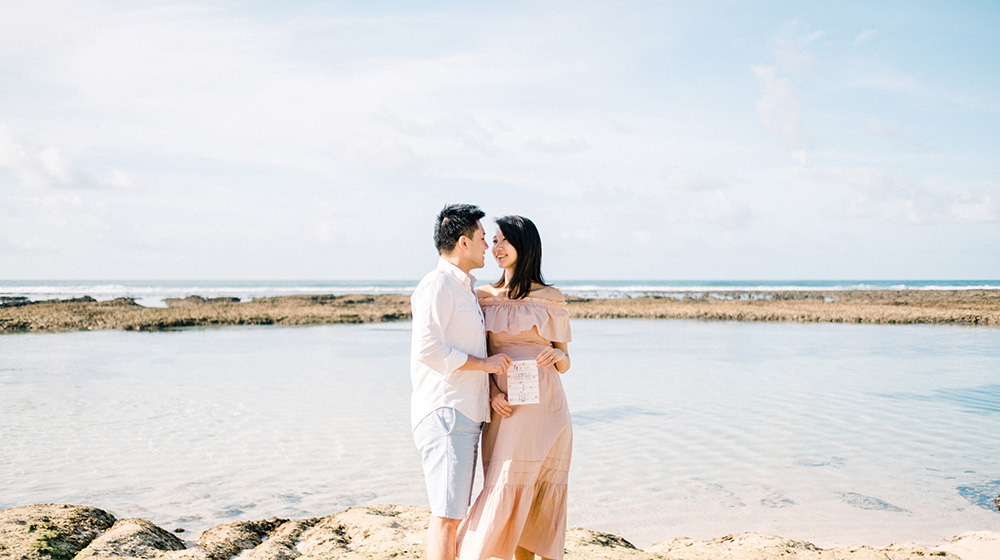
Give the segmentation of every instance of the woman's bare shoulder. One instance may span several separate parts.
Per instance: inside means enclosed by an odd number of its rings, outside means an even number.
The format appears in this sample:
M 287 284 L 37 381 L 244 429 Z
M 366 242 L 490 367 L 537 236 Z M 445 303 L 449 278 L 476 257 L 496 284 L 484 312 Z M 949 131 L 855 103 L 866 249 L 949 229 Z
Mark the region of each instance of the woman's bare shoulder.
M 552 286 L 540 286 L 533 289 L 530 296 L 557 302 L 564 302 L 565 299 L 561 291 Z
M 498 292 L 497 288 L 494 287 L 490 284 L 484 284 L 486 285 L 477 286 L 476 289 L 477 296 L 480 298 L 496 296 Z

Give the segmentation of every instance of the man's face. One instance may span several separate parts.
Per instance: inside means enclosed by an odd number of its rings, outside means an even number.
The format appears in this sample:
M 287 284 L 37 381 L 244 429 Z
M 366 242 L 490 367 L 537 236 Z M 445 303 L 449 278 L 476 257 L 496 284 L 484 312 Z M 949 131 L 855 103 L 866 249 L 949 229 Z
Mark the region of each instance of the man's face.
M 477 228 L 470 241 L 467 255 L 468 263 L 470 266 L 470 270 L 485 267 L 485 254 L 488 248 L 488 244 L 485 238 L 485 231 L 483 226 L 480 221 L 477 221 Z

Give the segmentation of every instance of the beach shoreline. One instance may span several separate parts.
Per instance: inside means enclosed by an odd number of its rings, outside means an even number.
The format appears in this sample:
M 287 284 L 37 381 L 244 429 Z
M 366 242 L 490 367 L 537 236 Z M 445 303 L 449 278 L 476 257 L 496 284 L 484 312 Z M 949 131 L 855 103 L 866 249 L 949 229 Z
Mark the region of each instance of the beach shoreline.
M 96 507 L 62 504 L 39 504 L 0 510 L 0 558 L 62 559 L 67 558 L 127 558 L 169 560 L 225 560 L 238 557 L 262 560 L 358 558 L 423 558 L 429 512 L 426 508 L 395 505 L 359 506 L 323 517 L 291 520 L 279 518 L 225 523 L 188 537 L 181 528 L 167 530 L 145 519 L 131 518 L 118 519 L 112 514 Z M 619 536 L 583 528 L 570 528 L 566 535 L 566 560 L 601 558 L 608 560 L 703 560 L 714 558 L 809 560 L 833 559 L 838 560 L 911 560 L 932 557 L 948 560 L 988 560 L 1000 556 L 1000 533 L 974 530 L 937 543 L 895 543 L 875 546 L 861 545 L 823 549 L 809 542 L 756 533 L 731 534 L 703 541 L 683 537 L 666 540 L 641 549 Z
M 728 291 L 628 298 L 596 298 L 566 297 L 571 318 L 619 318 L 858 323 L 875 324 L 946 324 L 1000 327 L 1000 289 L 969 289 L 965 290 L 828 290 Z M 374 323 L 410 320 L 409 296 L 391 294 L 297 295 L 255 298 L 248 302 L 231 297 L 204 298 L 196 295 L 165 299 L 166 307 L 144 307 L 130 297 L 101 301 L 86 297 L 63 300 L 30 301 L 25 298 L 3 298 L 0 302 L 0 333 L 41 332 L 112 329 L 138 331 L 150 331 L 190 327 L 249 325 L 311 325 L 345 323 Z

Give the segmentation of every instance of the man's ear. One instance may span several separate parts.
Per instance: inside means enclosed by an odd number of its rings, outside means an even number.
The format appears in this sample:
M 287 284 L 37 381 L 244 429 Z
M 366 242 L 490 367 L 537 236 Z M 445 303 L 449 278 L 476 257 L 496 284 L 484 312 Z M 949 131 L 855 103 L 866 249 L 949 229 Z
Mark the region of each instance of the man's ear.
M 461 247 L 463 250 L 468 248 L 469 242 L 470 241 L 468 237 L 464 235 L 461 235 L 458 240 L 456 244 L 456 247 Z

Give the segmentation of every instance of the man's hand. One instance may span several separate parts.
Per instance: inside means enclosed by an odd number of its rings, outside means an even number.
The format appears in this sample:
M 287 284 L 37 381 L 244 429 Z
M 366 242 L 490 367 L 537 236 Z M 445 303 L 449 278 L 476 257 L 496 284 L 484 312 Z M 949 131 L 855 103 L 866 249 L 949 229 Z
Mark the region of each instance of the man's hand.
M 479 358 L 470 354 L 464 364 L 456 369 L 461 370 L 469 370 L 482 371 L 492 374 L 505 374 L 513 361 L 505 354 L 498 354 L 485 358 Z
M 511 358 L 505 354 L 496 354 L 483 360 L 482 369 L 484 372 L 492 374 L 505 374 L 510 366 L 512 362 Z

